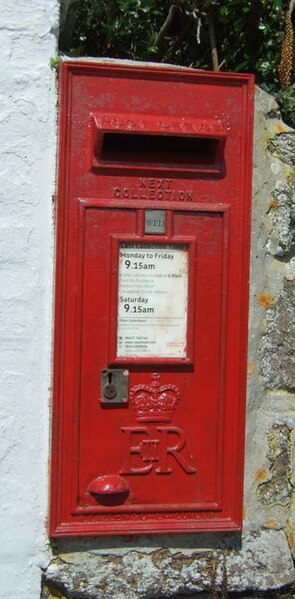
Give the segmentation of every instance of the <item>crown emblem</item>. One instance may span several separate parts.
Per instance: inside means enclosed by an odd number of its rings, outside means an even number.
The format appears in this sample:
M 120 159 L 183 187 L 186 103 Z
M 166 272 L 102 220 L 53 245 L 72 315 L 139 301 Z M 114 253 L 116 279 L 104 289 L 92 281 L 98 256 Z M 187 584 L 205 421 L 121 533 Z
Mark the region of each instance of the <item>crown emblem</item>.
M 160 373 L 152 373 L 152 381 L 150 385 L 146 385 L 142 384 L 132 387 L 130 391 L 130 399 L 136 413 L 136 420 L 140 422 L 172 422 L 174 411 L 180 399 L 180 394 L 179 389 L 175 386 L 170 384 L 160 385 Z

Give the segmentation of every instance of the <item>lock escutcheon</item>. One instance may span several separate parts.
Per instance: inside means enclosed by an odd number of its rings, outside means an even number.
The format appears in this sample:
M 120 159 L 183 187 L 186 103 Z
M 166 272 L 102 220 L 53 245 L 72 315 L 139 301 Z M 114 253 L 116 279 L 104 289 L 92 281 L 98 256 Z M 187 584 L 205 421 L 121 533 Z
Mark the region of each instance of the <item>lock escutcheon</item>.
M 127 369 L 104 369 L 101 371 L 100 384 L 100 403 L 112 405 L 113 404 L 124 404 L 128 403 L 128 391 L 129 373 Z

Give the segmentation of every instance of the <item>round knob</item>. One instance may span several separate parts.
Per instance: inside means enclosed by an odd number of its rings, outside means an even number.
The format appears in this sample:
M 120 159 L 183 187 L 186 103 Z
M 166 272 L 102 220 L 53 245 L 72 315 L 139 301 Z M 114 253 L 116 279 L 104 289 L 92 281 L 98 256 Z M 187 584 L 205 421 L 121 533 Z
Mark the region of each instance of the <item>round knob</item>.
M 102 505 L 114 506 L 123 504 L 125 502 L 129 495 L 130 490 L 127 481 L 118 474 L 110 474 L 101 476 L 93 480 L 89 485 L 87 491 L 96 501 Z

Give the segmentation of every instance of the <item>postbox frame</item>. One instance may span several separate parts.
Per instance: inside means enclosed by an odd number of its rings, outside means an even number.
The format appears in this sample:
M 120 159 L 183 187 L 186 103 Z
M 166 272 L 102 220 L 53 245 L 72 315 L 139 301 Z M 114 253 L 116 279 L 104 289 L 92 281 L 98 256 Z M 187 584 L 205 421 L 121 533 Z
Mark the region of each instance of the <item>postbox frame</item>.
M 56 261 L 54 364 L 52 442 L 50 535 L 54 537 L 96 535 L 137 534 L 175 532 L 182 533 L 202 531 L 236 531 L 241 529 L 242 515 L 244 440 L 247 338 L 250 209 L 251 161 L 253 103 L 253 79 L 250 75 L 202 72 L 191 70 L 182 71 L 167 67 L 162 68 L 125 65 L 77 61 L 62 63 L 60 71 L 60 114 L 59 137 L 64 142 L 59 145 L 59 167 L 56 212 L 57 232 Z M 227 495 L 228 513 L 223 517 L 219 502 L 211 506 L 212 511 L 208 513 L 208 504 L 199 507 L 199 511 L 194 520 L 180 519 L 175 506 L 175 518 L 161 518 L 155 509 L 150 508 L 149 515 L 142 519 L 112 519 L 102 523 L 94 517 L 98 511 L 90 507 L 77 508 L 77 473 L 76 468 L 79 452 L 79 443 L 77 434 L 79 413 L 79 352 L 74 356 L 74 348 L 81 331 L 79 319 L 82 299 L 82 289 L 76 289 L 75 314 L 70 321 L 76 323 L 70 334 L 65 333 L 70 329 L 65 325 L 69 280 L 66 267 L 71 251 L 76 255 L 76 266 L 70 275 L 73 286 L 81 274 L 83 255 L 83 227 L 80 226 L 88 207 L 100 205 L 96 198 L 75 198 L 72 209 L 69 204 L 68 155 L 70 144 L 68 122 L 71 103 L 71 78 L 81 72 L 96 75 L 99 69 L 100 76 L 110 74 L 118 78 L 123 75 L 151 80 L 167 78 L 174 81 L 183 76 L 186 81 L 212 84 L 212 77 L 216 85 L 235 84 L 244 90 L 244 109 L 241 127 L 245 128 L 244 143 L 242 147 L 240 182 L 242 237 L 240 260 L 242 277 L 237 273 L 237 301 L 241 301 L 240 318 L 237 331 L 230 330 L 240 351 L 235 358 L 235 372 L 233 376 L 228 375 L 227 387 L 234 387 L 238 399 L 229 406 L 223 402 L 220 406 L 220 418 L 219 449 L 223 456 L 222 463 L 227 465 L 230 475 L 226 474 L 227 483 L 222 482 L 226 473 L 222 470 L 218 473 L 219 497 Z M 193 211 L 201 213 L 221 213 L 228 224 L 231 217 L 231 207 L 225 203 L 193 202 Z M 125 209 L 134 208 L 134 202 L 127 199 L 107 200 L 108 209 L 116 208 Z M 188 212 L 192 206 L 178 202 L 161 202 L 161 209 Z M 70 211 L 76 225 L 76 245 L 81 248 L 78 252 L 69 242 L 69 217 Z M 74 367 L 65 379 L 63 371 L 67 351 L 71 353 Z M 64 389 L 69 384 L 72 389 L 71 408 L 63 402 Z M 155 203 L 146 199 L 139 204 L 142 210 L 155 208 Z M 228 225 L 225 231 L 224 252 L 228 255 L 230 242 Z M 225 487 L 233 474 L 235 488 L 232 494 Z M 151 236 L 147 239 L 143 236 L 139 241 L 160 243 L 159 238 Z M 168 371 L 177 366 L 177 360 L 168 360 Z M 168 235 L 166 240 L 172 243 L 187 243 L 186 239 L 176 241 Z M 170 172 L 167 167 L 157 169 L 157 176 Z M 89 168 L 106 169 L 96 166 L 89 154 Z M 227 439 L 229 429 L 233 432 L 234 438 L 230 444 Z M 225 359 L 225 339 L 221 339 L 222 353 Z M 223 276 L 226 283 L 228 275 L 226 261 Z M 110 359 L 110 364 L 125 362 L 121 357 L 118 361 Z M 76 519 L 66 517 L 65 513 L 76 514 Z M 90 126 L 88 135 L 93 139 L 94 131 Z M 184 169 L 178 169 L 184 177 L 188 176 Z M 138 169 L 126 168 L 131 175 Z M 227 321 L 224 304 L 223 324 Z M 115 356 L 113 348 L 110 355 Z M 235 454 L 231 453 L 234 445 Z M 132 363 L 129 357 L 126 362 Z

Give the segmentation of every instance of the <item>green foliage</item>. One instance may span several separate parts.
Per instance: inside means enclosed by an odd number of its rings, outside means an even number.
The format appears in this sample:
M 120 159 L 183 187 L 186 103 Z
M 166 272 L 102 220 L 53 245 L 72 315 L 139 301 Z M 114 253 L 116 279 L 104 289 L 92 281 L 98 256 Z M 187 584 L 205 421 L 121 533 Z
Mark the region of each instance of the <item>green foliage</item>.
M 285 90 L 274 93 L 276 101 L 277 101 L 280 107 L 284 121 L 291 126 L 295 128 L 295 82 Z
M 276 95 L 281 105 L 285 106 L 285 117 L 295 127 L 294 100 L 294 85 L 284 92 L 280 92 L 280 87 L 277 69 L 280 58 L 280 50 L 285 28 L 285 14 L 289 4 L 287 0 L 194 0 L 119 0 L 80 0 L 71 45 L 60 49 L 74 55 L 125 58 L 148 61 L 166 62 L 203 69 L 213 69 L 209 25 L 214 32 L 219 65 L 222 70 L 255 73 L 257 83 Z M 173 18 L 167 19 L 168 13 L 171 17 L 171 5 L 173 10 Z
M 49 64 L 50 68 L 55 69 L 57 70 L 59 66 L 61 61 L 61 57 L 60 56 L 56 56 L 54 57 L 50 57 Z

